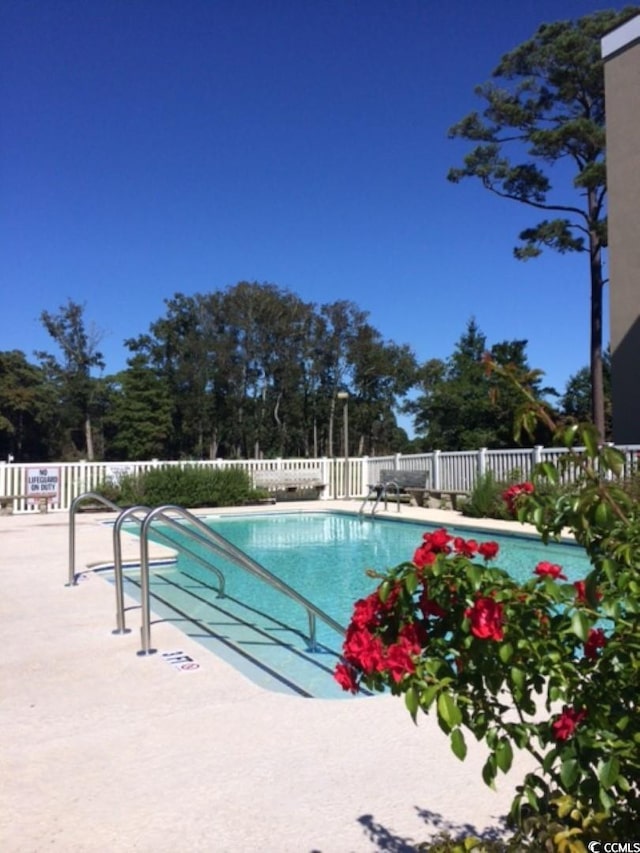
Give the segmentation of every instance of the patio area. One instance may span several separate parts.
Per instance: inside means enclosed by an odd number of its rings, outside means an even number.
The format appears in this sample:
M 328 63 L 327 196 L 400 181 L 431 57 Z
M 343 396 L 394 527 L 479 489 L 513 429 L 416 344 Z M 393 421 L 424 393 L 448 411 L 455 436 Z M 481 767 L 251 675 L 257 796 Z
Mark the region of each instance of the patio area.
M 153 624 L 153 644 L 160 652 L 181 651 L 198 663 L 198 669 L 178 670 L 159 654 L 139 658 L 139 613 L 128 611 L 129 635 L 111 635 L 116 621 L 114 588 L 93 571 L 74 587 L 66 587 L 68 556 L 68 514 L 51 514 L 0 517 L 2 684 L 2 726 L 0 738 L 4 767 L 0 784 L 0 835 L 5 853 L 120 851 L 258 851 L 278 853 L 366 853 L 378 850 L 408 852 L 440 830 L 484 832 L 499 828 L 527 758 L 517 756 L 514 769 L 493 792 L 480 779 L 485 749 L 470 740 L 467 761 L 457 761 L 433 718 L 422 717 L 414 727 L 401 699 L 389 697 L 340 701 L 295 698 L 262 690 L 167 622 Z M 100 522 L 115 516 L 90 513 L 77 516 L 76 570 L 111 562 L 111 529 Z M 403 517 L 459 526 L 465 521 L 456 513 L 403 507 Z M 137 557 L 138 541 L 131 536 L 124 557 Z M 359 503 L 342 501 L 336 507 L 357 509 Z M 282 511 L 310 506 L 283 504 Z M 506 530 L 509 524 L 494 522 L 496 529 Z

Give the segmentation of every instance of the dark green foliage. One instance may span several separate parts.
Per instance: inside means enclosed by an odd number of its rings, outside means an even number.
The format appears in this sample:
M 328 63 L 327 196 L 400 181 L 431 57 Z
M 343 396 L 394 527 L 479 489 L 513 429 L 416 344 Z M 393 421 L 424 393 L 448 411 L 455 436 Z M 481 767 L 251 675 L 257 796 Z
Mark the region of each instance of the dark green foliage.
M 427 842 L 418 845 L 416 849 L 422 853 L 511 853 L 523 848 L 515 848 L 498 839 L 485 840 L 469 835 L 462 835 L 454 836 L 448 832 L 442 832 L 437 835 Z
M 173 427 L 171 418 L 172 404 L 166 383 L 148 366 L 141 355 L 135 355 L 128 361 L 129 367 L 115 377 L 108 390 L 109 408 L 102 422 L 110 458 L 121 460 L 144 460 L 162 457 L 165 446 L 170 440 Z
M 167 458 L 256 458 L 337 456 L 342 413 L 336 407 L 336 393 L 349 392 L 350 454 L 386 453 L 404 449 L 407 439 L 397 428 L 394 411 L 399 398 L 410 389 L 415 380 L 416 361 L 409 347 L 384 341 L 379 332 L 367 323 L 367 313 L 347 301 L 318 306 L 272 284 L 242 282 L 225 290 L 191 296 L 177 294 L 167 302 L 167 315 L 151 324 L 149 333 L 126 343 L 163 384 L 171 402 L 171 429 L 162 454 Z
M 475 518 L 493 518 L 506 520 L 510 518 L 508 510 L 502 495 L 508 484 L 496 481 L 492 473 L 488 472 L 483 476 L 479 477 L 468 499 L 461 506 L 462 515 Z
M 204 468 L 186 465 L 185 467 L 174 466 L 153 469 L 141 475 L 123 477 L 117 489 L 108 485 L 97 490 L 123 507 L 139 504 L 154 507 L 166 504 L 172 504 L 189 508 L 227 506 L 241 505 L 255 496 L 247 473 L 238 468 L 216 469 Z
M 335 402 L 338 392 L 349 393 L 349 455 L 376 455 L 407 451 L 406 432 L 398 427 L 395 414 L 404 395 L 415 385 L 416 362 L 410 347 L 385 340 L 367 321 L 368 314 L 347 300 L 321 305 L 304 302 L 295 294 L 271 284 L 242 282 L 222 290 L 188 296 L 178 293 L 166 301 L 166 314 L 150 324 L 149 331 L 125 342 L 131 354 L 124 371 L 101 380 L 91 374 L 103 364 L 97 348 L 99 336 L 85 327 L 83 306 L 70 302 L 54 315 L 44 311 L 40 317 L 61 351 L 59 357 L 40 352 L 41 367 L 30 366 L 22 353 L 0 354 L 0 444 L 19 461 L 90 458 L 111 460 L 160 459 L 182 460 L 336 456 L 344 453 L 343 407 Z
M 42 369 L 47 377 L 49 387 L 55 391 L 60 414 L 60 428 L 64 437 L 63 458 L 85 458 L 92 462 L 95 456 L 92 418 L 100 411 L 100 382 L 90 374 L 93 369 L 104 369 L 103 357 L 97 348 L 101 335 L 94 329 L 87 330 L 84 315 L 85 306 L 68 299 L 66 306 L 61 306 L 56 315 L 44 310 L 39 318 L 60 351 L 60 358 L 43 351 L 36 353 L 41 362 Z
M 456 345 L 454 353 L 445 361 L 433 360 L 425 364 L 419 372 L 421 394 L 407 406 L 406 410 L 414 414 L 416 431 L 423 435 L 422 442 L 424 450 L 438 449 L 448 451 L 475 449 L 482 447 L 495 448 L 513 447 L 516 443 L 513 430 L 514 418 L 521 404 L 521 396 L 503 378 L 488 373 L 484 362 L 487 352 L 499 364 L 511 364 L 519 370 L 528 373 L 530 387 L 537 398 L 543 394 L 538 375 L 530 370 L 526 359 L 526 340 L 503 341 L 488 347 L 486 337 L 472 318 Z M 540 430 L 530 443 L 545 443 L 546 435 Z
M 590 379 L 590 372 L 588 367 L 583 367 L 569 378 L 566 385 L 565 392 L 561 399 L 562 412 L 564 416 L 576 422 L 583 422 L 591 418 L 592 408 L 592 393 Z M 603 379 L 605 423 L 605 440 L 611 440 L 612 432 L 611 366 L 611 355 L 609 349 L 603 355 Z
M 37 461 L 49 458 L 49 454 L 59 452 L 60 433 L 57 427 L 57 407 L 53 389 L 47 384 L 44 370 L 28 363 L 21 351 L 0 352 L 0 458 L 4 460 L 11 454 L 17 460 Z
M 602 355 L 603 253 L 607 246 L 605 138 L 604 68 L 601 53 L 601 36 L 638 13 L 638 6 L 598 12 L 575 21 L 560 21 L 540 26 L 533 37 L 504 56 L 493 73 L 494 80 L 477 87 L 476 94 L 485 101 L 482 113 L 472 112 L 450 129 L 450 136 L 472 142 L 476 146 L 465 156 L 463 166 L 449 170 L 448 179 L 455 183 L 472 176 L 495 195 L 524 204 L 551 215 L 519 234 L 521 243 L 514 251 L 516 257 L 523 260 L 539 255 L 545 247 L 563 253 L 571 251 L 586 252 L 589 262 L 591 314 L 590 380 L 592 389 L 593 420 L 602 437 L 605 431 Z M 566 162 L 573 185 L 563 194 L 550 181 L 549 166 Z

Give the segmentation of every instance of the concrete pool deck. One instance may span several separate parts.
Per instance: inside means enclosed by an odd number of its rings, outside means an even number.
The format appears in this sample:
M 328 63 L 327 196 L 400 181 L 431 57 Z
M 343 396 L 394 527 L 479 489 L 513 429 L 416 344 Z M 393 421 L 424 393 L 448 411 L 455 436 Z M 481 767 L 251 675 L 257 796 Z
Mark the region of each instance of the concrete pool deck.
M 144 853 L 246 853 L 364 853 L 379 850 L 407 853 L 440 830 L 481 832 L 499 828 L 528 759 L 518 755 L 511 775 L 498 779 L 498 792 L 488 789 L 480 778 L 486 751 L 468 737 L 469 754 L 465 762 L 457 761 L 433 718 L 422 716 L 414 727 L 401 699 L 388 696 L 348 700 L 311 700 L 264 691 L 167 622 L 152 625 L 153 644 L 160 652 L 182 650 L 201 665 L 196 671 L 178 671 L 158 654 L 140 658 L 139 612 L 128 610 L 129 635 L 115 635 L 115 598 L 113 588 L 101 575 L 89 571 L 77 586 L 66 587 L 68 560 L 68 513 L 49 514 L 0 516 L 2 682 L 0 744 L 3 768 L 0 783 L 0 844 L 4 853 L 34 853 L 54 849 L 70 853 L 115 853 L 132 850 Z M 114 514 L 84 513 L 77 515 L 76 570 L 112 561 L 111 529 L 101 522 L 114 519 Z M 403 507 L 400 516 L 453 527 L 471 523 L 459 513 Z M 358 509 L 360 502 L 338 501 L 325 503 L 279 504 L 263 511 Z M 482 520 L 485 530 L 525 532 L 522 525 Z M 138 556 L 138 540 L 125 535 L 124 558 Z

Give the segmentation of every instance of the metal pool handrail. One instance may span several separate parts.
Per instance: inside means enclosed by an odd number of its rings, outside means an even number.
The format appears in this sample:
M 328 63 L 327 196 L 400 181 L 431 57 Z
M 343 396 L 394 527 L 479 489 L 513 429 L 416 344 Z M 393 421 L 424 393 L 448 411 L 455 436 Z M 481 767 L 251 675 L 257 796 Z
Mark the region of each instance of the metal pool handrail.
M 120 512 L 122 508 L 99 493 L 93 492 L 86 492 L 76 497 L 72 502 L 69 509 L 69 558 L 68 581 L 66 586 L 73 586 L 77 585 L 77 577 L 75 571 L 75 517 L 78 506 L 83 502 L 87 500 L 91 500 L 100 503 L 113 510 Z
M 126 628 L 125 622 L 124 589 L 121 536 L 121 529 L 124 522 L 129 517 L 142 523 L 143 519 L 137 518 L 136 513 L 141 512 L 148 513 L 151 508 L 141 505 L 123 509 L 119 514 L 114 524 L 113 535 L 114 574 L 116 593 L 116 618 L 117 626 L 113 633 L 120 634 L 129 633 L 130 629 Z
M 156 650 L 151 648 L 150 623 L 149 556 L 149 533 L 152 523 L 158 518 L 188 535 L 200 533 L 199 540 L 205 539 L 214 552 L 224 557 L 251 574 L 261 579 L 305 608 L 308 614 L 310 647 L 313 651 L 316 647 L 316 616 L 342 636 L 346 629 L 327 614 L 232 543 L 220 534 L 212 530 L 196 516 L 184 508 L 173 505 L 164 505 L 154 509 L 146 515 L 141 528 L 141 609 L 142 613 L 141 632 L 141 641 L 142 647 L 138 655 L 152 655 Z M 191 530 L 178 522 L 169 513 L 180 516 L 188 521 L 196 530 Z
M 384 497 L 384 507 L 385 513 L 388 509 L 388 491 L 389 487 L 394 487 L 396 492 L 397 512 L 400 512 L 400 488 L 397 482 L 393 481 L 389 481 L 383 484 L 377 484 L 369 487 L 369 493 L 363 502 L 359 510 L 359 517 L 364 517 L 367 501 L 375 492 L 376 496 L 374 504 L 369 515 L 373 518 L 380 502 Z
M 117 634 L 130 633 L 125 624 L 124 589 L 124 579 L 122 558 L 121 531 L 124 522 L 129 518 L 143 525 L 144 518 L 137 517 L 136 513 L 143 513 L 148 514 L 151 510 L 150 506 L 138 505 L 121 511 L 113 526 L 114 576 L 116 589 L 116 616 L 117 626 L 113 633 Z M 194 559 L 216 574 L 219 582 L 219 596 L 224 597 L 226 580 L 222 572 L 215 566 L 185 546 L 180 544 L 181 549 L 185 551 Z M 204 544 L 208 545 L 208 539 L 194 532 L 192 538 L 196 538 Z M 159 535 L 168 540 L 174 546 L 178 544 L 160 531 Z M 165 521 L 170 524 L 172 520 L 166 516 Z M 185 529 L 179 524 L 180 531 L 184 533 Z

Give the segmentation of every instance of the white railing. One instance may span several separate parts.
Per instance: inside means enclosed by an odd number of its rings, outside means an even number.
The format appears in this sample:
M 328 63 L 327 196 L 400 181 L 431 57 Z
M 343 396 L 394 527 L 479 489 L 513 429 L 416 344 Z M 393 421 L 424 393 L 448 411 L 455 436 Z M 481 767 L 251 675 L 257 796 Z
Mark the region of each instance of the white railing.
M 544 461 L 556 462 L 567 451 L 563 448 L 547 448 L 537 446 L 533 448 L 500 450 L 479 449 L 475 451 L 440 452 L 406 455 L 398 454 L 382 457 L 341 458 L 252 460 L 152 461 L 118 463 L 114 462 L 34 463 L 0 463 L 0 512 L 31 513 L 47 510 L 68 510 L 74 498 L 83 493 L 98 490 L 104 482 L 116 483 L 125 474 L 137 475 L 154 468 L 181 467 L 240 468 L 252 476 L 255 471 L 303 472 L 320 470 L 325 487 L 321 494 L 323 500 L 343 499 L 346 495 L 357 498 L 366 496 L 370 486 L 379 482 L 382 470 L 425 471 L 432 489 L 471 491 L 480 475 L 491 472 L 498 481 L 530 478 L 535 464 Z M 619 447 L 625 453 L 625 475 L 629 476 L 640 470 L 640 445 Z M 568 469 L 563 476 L 566 483 L 572 479 L 572 472 Z

